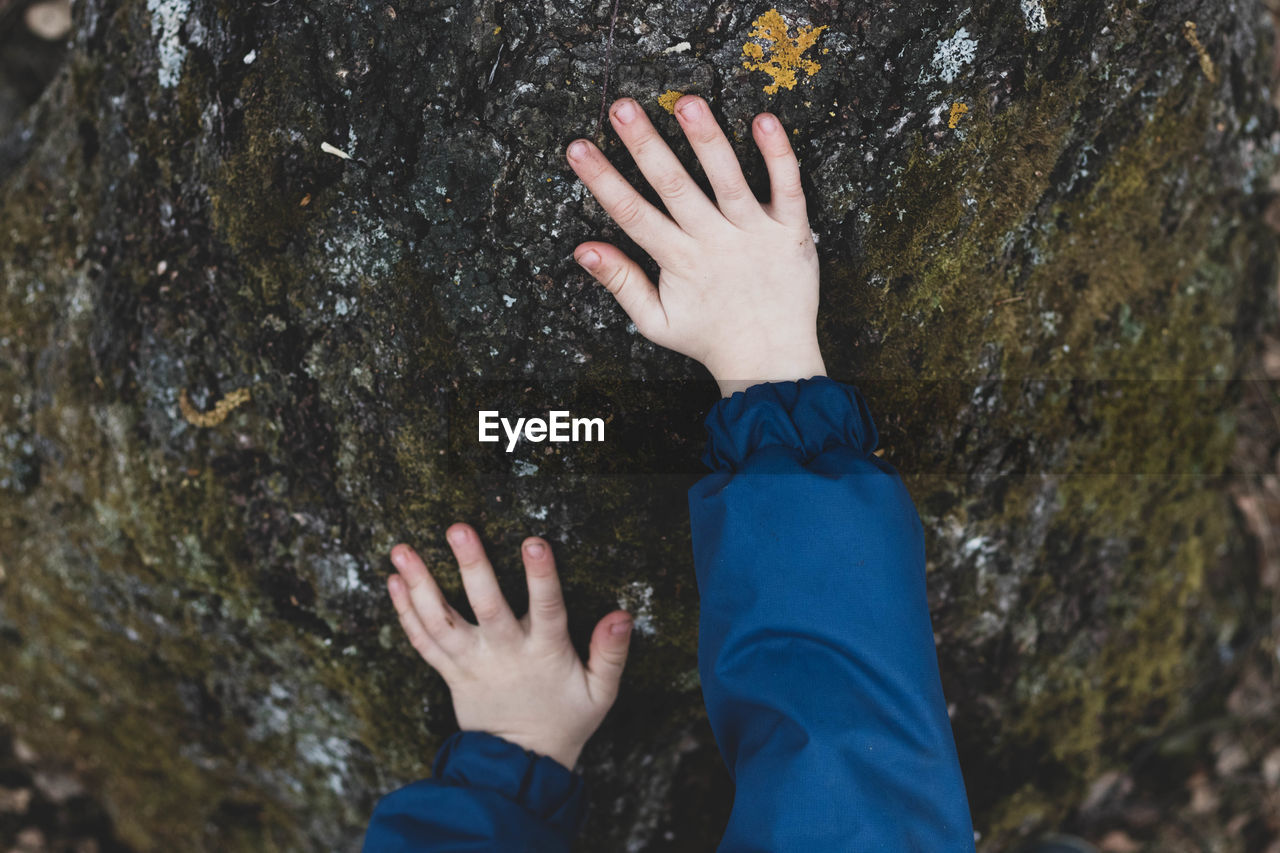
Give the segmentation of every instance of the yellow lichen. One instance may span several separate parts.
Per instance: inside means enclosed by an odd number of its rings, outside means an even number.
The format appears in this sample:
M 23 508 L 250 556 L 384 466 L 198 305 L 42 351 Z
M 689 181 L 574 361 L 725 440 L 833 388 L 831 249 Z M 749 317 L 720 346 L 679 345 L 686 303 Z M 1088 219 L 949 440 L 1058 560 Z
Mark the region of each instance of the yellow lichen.
M 671 89 L 659 96 L 658 102 L 669 114 L 674 114 L 675 104 L 685 93 L 677 90 Z
M 1197 33 L 1197 26 L 1193 21 L 1187 20 L 1183 26 L 1183 34 L 1186 39 L 1196 51 L 1202 71 L 1211 83 L 1217 83 L 1218 79 L 1215 67 L 1206 50 L 1198 38 Z
M 962 102 L 955 102 L 951 105 L 948 126 L 952 129 L 956 128 L 962 116 L 969 111 L 969 107 Z
M 794 37 L 790 36 L 788 25 L 777 9 L 771 9 L 754 19 L 748 38 L 759 40 L 746 42 L 741 49 L 747 58 L 742 64 L 749 70 L 765 72 L 773 78 L 773 82 L 763 88 L 765 93 L 775 94 L 781 86 L 792 90 L 797 82 L 796 71 L 803 71 L 809 76 L 816 74 L 821 68 L 820 64 L 803 56 L 828 26 L 798 26 Z
M 201 413 L 190 401 L 186 388 L 181 389 L 179 397 L 179 407 L 183 416 L 187 421 L 195 426 L 204 428 L 216 426 L 224 421 L 233 410 L 250 399 L 250 389 L 246 387 L 232 391 L 216 403 L 211 411 Z

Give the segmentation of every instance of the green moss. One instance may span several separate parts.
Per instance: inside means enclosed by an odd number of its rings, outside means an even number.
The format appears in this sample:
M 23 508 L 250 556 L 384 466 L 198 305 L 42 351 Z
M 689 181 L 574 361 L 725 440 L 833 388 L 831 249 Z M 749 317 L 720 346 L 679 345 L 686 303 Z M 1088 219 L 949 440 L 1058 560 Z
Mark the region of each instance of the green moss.
M 294 83 L 310 76 L 288 65 L 292 54 L 270 42 L 259 49 L 259 56 L 241 85 L 240 96 L 244 102 L 241 132 L 209 185 L 213 223 L 220 239 L 226 242 L 240 263 L 257 279 L 258 296 L 268 304 L 278 303 L 303 277 L 303 269 L 296 254 L 289 250 L 305 229 L 312 211 L 323 207 L 325 200 L 320 192 L 312 192 L 315 175 L 325 173 L 320 145 L 328 136 L 315 103 L 310 100 L 308 90 L 295 88 Z
M 993 302 L 1007 294 L 1012 270 L 1001 269 L 998 249 L 1008 233 L 1024 222 L 1050 187 L 1050 174 L 1071 133 L 1071 114 L 1085 80 L 1077 79 L 1011 104 L 996 116 L 978 104 L 966 115 L 964 129 L 955 142 L 937 149 L 923 141 L 913 148 L 894 180 L 894 190 L 866 210 L 865 255 L 857 268 L 831 270 L 824 286 L 838 337 L 851 338 L 839 317 L 857 317 L 860 324 L 879 330 L 882 343 L 869 352 L 845 353 L 836 357 L 864 376 L 868 364 L 875 376 L 923 378 L 953 377 L 973 362 Z
M 1100 590 L 1102 597 L 1071 634 L 1032 633 L 1008 678 L 1012 697 L 983 754 L 1034 756 L 1050 784 L 978 796 L 977 823 L 989 845 L 1006 844 L 1028 828 L 1058 821 L 1090 780 L 1179 713 L 1196 627 L 1191 620 L 1205 571 L 1231 530 L 1222 497 L 1199 478 L 1222 473 L 1232 445 L 1231 389 L 1213 379 L 1237 374 L 1241 350 L 1231 336 L 1245 248 L 1211 205 L 1181 200 L 1178 187 L 1213 186 L 1212 158 L 1201 156 L 1214 94 L 1190 76 L 1153 103 L 1145 120 L 1110 141 L 1108 155 L 1090 166 L 1083 188 L 1056 186 L 1057 175 L 1088 80 L 1077 78 L 1042 88 L 992 117 L 980 100 L 966 116 L 954 143 L 921 143 L 911 151 L 885 199 L 869 208 L 863 257 L 856 267 L 830 269 L 824 280 L 824 350 L 835 373 L 863 377 L 892 461 L 907 468 L 913 493 L 939 502 L 947 522 L 1007 541 L 1043 514 L 1041 479 L 1001 474 L 987 493 L 972 493 L 972 481 L 936 476 L 966 464 L 964 445 L 937 440 L 940 429 L 972 412 L 972 383 L 913 381 L 996 375 L 1009 380 L 996 407 L 980 416 L 983 435 L 1009 435 L 1007 467 L 1016 468 L 1023 441 L 1033 440 L 1032 471 L 1056 458 L 1054 527 L 1016 596 L 1019 611 L 1047 618 Z M 981 625 L 987 614 L 1004 612 L 995 592 L 963 586 L 946 624 Z M 1080 565 L 1083 577 L 1059 577 L 1054 570 L 1102 549 L 1116 553 L 1107 566 Z M 1047 379 L 1044 392 L 1029 402 L 1017 382 L 1024 377 Z M 984 350 L 998 353 L 997 363 L 981 361 Z M 864 327 L 882 332 L 867 342 Z

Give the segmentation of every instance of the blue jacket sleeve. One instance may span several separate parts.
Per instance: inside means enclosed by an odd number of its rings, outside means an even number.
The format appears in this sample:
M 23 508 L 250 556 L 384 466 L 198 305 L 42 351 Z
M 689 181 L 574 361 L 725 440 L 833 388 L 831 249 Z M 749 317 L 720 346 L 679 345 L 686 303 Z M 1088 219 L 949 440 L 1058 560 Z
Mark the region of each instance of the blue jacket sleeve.
M 449 737 L 438 751 L 432 770 L 432 778 L 413 783 L 384 797 L 376 807 L 362 846 L 365 853 L 387 853 L 441 851 L 509 851 L 523 853 L 569 851 L 584 814 L 584 779 L 553 759 L 530 752 L 502 738 L 480 731 L 460 731 Z
M 926 595 L 922 525 L 903 483 L 892 466 L 873 455 L 878 437 L 865 401 L 856 388 L 823 378 L 757 385 L 718 402 L 706 419 L 709 441 L 704 460 L 714 470 L 689 491 L 694 556 L 700 597 L 699 669 L 711 727 L 737 789 L 721 851 L 973 851 L 974 842 L 966 795 L 942 691 Z

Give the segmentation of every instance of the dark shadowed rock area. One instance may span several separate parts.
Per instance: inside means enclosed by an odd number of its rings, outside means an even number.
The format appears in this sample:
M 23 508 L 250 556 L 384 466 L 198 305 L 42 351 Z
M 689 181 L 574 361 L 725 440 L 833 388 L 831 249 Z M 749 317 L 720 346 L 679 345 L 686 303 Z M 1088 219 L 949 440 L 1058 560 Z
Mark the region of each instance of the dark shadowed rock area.
M 776 42 L 751 36 L 767 5 L 621 2 L 609 48 L 611 3 L 229 3 L 212 0 L 80 0 L 63 66 L 38 101 L 0 129 L 0 720 L 43 755 L 72 755 L 122 842 L 140 850 L 355 850 L 377 797 L 421 774 L 453 723 L 446 689 L 403 641 L 383 589 L 389 547 L 404 538 L 444 567 L 443 526 L 464 519 L 481 529 L 517 611 L 524 604 L 516 547 L 531 532 L 557 542 L 576 640 L 616 605 L 636 612 L 638 632 L 620 702 L 582 757 L 593 791 L 583 850 L 709 850 L 725 821 L 731 790 L 705 721 L 696 671 L 697 604 L 684 491 L 697 479 L 701 416 L 716 394 L 697 366 L 647 343 L 570 256 L 584 238 L 622 239 L 563 162 L 571 138 L 596 135 L 603 94 L 635 96 L 673 142 L 679 131 L 658 100 L 674 90 L 706 96 L 763 192 L 747 123 L 767 108 L 793 130 L 824 271 L 821 335 L 832 375 L 861 383 L 876 413 L 887 458 L 903 471 L 926 527 L 935 633 L 982 850 L 1067 820 L 1093 784 L 1172 726 L 1195 725 L 1205 668 L 1232 648 L 1231 598 L 1205 582 L 1241 560 L 1242 526 L 1227 497 L 1239 386 L 1275 297 L 1276 237 L 1262 222 L 1280 143 L 1270 89 L 1273 32 L 1261 1 L 892 3 L 823 1 L 777 6 L 791 31 Z M 616 445 L 523 446 L 510 456 L 473 440 L 478 406 L 530 413 L 551 403 L 610 417 Z M 608 129 L 596 138 L 634 180 L 637 172 Z

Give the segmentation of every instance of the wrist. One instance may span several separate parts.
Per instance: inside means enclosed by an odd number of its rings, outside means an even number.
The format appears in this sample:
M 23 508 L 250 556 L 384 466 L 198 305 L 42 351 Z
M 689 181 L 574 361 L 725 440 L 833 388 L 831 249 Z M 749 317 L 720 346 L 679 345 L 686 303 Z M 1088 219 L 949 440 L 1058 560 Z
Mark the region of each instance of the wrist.
M 783 357 L 771 358 L 764 362 L 754 361 L 750 362 L 740 361 L 730 365 L 721 366 L 709 361 L 706 365 L 718 385 L 723 397 L 729 397 L 754 385 L 769 382 L 795 381 L 826 375 L 825 364 L 815 341 L 811 349 Z
M 548 756 L 571 771 L 573 771 L 577 763 L 581 751 L 581 747 L 574 749 L 561 751 L 557 753 L 547 753 Z
M 534 737 L 526 737 L 511 735 L 501 735 L 506 739 L 524 749 L 539 755 L 549 757 L 569 770 L 573 771 L 584 744 L 558 743 Z
M 581 746 L 575 747 L 552 747 L 545 751 L 534 747 L 530 747 L 534 752 L 549 757 L 568 769 L 573 771 L 581 751 Z

